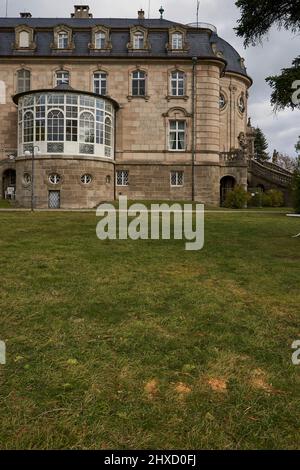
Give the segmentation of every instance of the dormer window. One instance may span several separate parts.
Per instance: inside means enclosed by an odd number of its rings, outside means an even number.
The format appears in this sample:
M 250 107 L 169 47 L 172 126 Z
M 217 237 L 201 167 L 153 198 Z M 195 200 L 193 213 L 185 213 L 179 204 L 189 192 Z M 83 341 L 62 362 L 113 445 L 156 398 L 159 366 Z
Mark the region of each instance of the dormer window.
M 130 41 L 127 46 L 129 51 L 141 51 L 150 50 L 150 45 L 148 41 L 148 30 L 145 28 L 141 26 L 135 26 L 137 27 L 132 27 L 130 31 Z
M 16 49 L 29 50 L 33 50 L 37 47 L 34 41 L 34 30 L 26 25 L 20 25 L 15 28 L 15 39 L 14 48 Z
M 58 48 L 61 49 L 67 49 L 68 47 L 68 33 L 64 31 L 60 31 L 62 32 L 58 33 Z
M 175 27 L 169 29 L 169 42 L 166 46 L 167 50 L 171 52 L 187 52 L 188 50 L 187 37 L 186 39 L 187 33 L 187 32 L 184 27 Z
M 134 34 L 134 40 L 133 45 L 134 49 L 143 49 L 144 47 L 144 34 L 142 32 L 138 32 Z
M 106 36 L 104 32 L 99 32 L 95 34 L 95 48 L 98 49 L 103 49 L 105 48 L 106 40 Z
M 181 33 L 176 33 L 172 34 L 172 49 L 177 50 L 182 50 L 183 48 L 183 34 Z
M 112 46 L 110 39 L 110 30 L 107 28 L 103 26 L 94 26 L 92 29 L 92 40 L 90 44 L 88 46 L 90 50 L 111 50 Z
M 58 25 L 58 26 L 54 28 L 54 41 L 52 45 L 51 43 L 51 48 L 55 50 L 61 50 L 61 51 L 74 49 L 74 44 L 72 38 L 72 29 L 67 26 L 63 25 Z

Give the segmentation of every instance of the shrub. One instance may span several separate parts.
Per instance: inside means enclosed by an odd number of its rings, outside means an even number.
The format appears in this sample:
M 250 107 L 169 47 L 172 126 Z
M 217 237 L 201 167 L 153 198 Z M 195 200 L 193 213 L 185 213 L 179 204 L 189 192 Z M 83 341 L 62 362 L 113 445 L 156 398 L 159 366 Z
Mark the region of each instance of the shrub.
M 284 204 L 284 196 L 282 192 L 278 190 L 272 189 L 270 190 L 269 190 L 265 193 L 266 201 L 269 203 L 264 205 L 272 207 L 282 207 Z
M 238 209 L 242 209 L 247 207 L 247 203 L 249 199 L 249 196 L 246 190 L 241 186 L 236 186 L 234 189 L 227 193 L 224 206 L 228 208 Z

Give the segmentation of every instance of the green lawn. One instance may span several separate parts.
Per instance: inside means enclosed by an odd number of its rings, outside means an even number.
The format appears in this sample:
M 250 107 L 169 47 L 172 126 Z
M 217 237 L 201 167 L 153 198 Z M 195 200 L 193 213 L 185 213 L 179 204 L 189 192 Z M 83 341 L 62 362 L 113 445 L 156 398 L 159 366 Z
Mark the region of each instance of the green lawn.
M 93 213 L 0 213 L 1 282 L 0 287 L 0 340 L 6 340 L 7 364 L 0 367 L 0 449 L 82 448 L 95 449 L 173 448 L 188 449 L 258 449 L 300 448 L 300 368 L 291 363 L 293 341 L 300 338 L 299 320 L 300 290 L 300 238 L 291 238 L 300 232 L 300 219 L 292 219 L 276 212 L 270 214 L 249 212 L 241 213 L 209 213 L 206 217 L 206 247 L 200 252 L 186 252 L 182 241 L 99 241 L 95 236 L 96 218 Z

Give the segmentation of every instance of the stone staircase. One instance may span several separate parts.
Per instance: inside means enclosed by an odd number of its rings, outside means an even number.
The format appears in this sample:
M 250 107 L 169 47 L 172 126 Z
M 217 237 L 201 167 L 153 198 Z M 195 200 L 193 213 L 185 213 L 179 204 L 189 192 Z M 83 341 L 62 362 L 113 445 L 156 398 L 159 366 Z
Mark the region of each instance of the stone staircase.
M 252 177 L 253 178 L 258 178 L 270 184 L 284 188 L 288 189 L 291 185 L 293 176 L 292 173 L 271 162 L 266 162 L 262 163 L 255 160 L 251 159 L 248 164 L 248 170 Z

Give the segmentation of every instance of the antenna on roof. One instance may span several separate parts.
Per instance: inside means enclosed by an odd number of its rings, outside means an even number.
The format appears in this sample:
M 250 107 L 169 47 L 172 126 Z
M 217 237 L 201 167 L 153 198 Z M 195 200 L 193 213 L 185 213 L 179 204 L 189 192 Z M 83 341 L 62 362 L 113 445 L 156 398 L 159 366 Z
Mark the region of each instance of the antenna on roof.
M 151 4 L 151 0 L 149 0 L 148 3 L 148 19 L 150 19 L 150 14 Z
M 200 4 L 200 0 L 197 0 L 197 29 L 199 26 L 199 14 Z
M 8 17 L 8 0 L 6 0 L 6 17 Z

